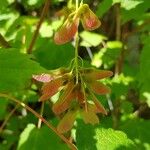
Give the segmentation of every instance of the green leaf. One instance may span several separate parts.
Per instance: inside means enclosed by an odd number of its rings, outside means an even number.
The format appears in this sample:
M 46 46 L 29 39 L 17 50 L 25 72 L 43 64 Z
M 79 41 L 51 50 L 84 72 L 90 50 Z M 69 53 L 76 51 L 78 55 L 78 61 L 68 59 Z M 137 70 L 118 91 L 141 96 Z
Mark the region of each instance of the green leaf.
M 52 41 L 48 39 L 39 39 L 39 41 L 37 41 L 38 44 L 36 49 L 34 53 L 37 59 L 40 63 L 40 64 L 46 68 L 51 69 L 55 69 L 61 67 L 67 66 L 68 67 L 70 62 L 74 56 L 74 50 L 73 46 L 69 43 L 70 44 L 58 45 L 57 45 Z
M 122 0 L 121 3 L 121 7 L 127 10 L 134 9 L 135 8 L 140 4 L 144 2 L 143 0 Z
M 4 119 L 4 118 L 6 114 L 6 110 L 8 103 L 9 102 L 4 99 L 6 98 L 1 98 L 0 96 L 0 120 Z
M 129 114 L 133 112 L 133 104 L 132 103 L 127 101 L 123 101 L 121 104 L 121 113 L 124 114 Z
M 122 19 L 123 23 L 124 23 L 132 19 L 137 19 L 143 15 L 144 15 L 144 14 L 150 7 L 150 1 L 148 0 L 122 0 L 122 7 L 121 11 Z
M 0 7 L 1 5 L 0 9 L 0 13 L 2 9 L 3 11 L 8 5 L 8 1 L 4 0 L 2 1 L 0 1 Z
M 56 149 L 61 150 L 69 150 L 68 146 L 64 143 L 62 142 L 60 138 L 53 133 L 48 127 L 44 126 L 41 128 L 40 129 L 36 128 L 36 126 L 32 124 L 28 124 L 27 126 L 22 133 L 21 132 L 20 139 L 18 145 L 17 150 L 43 150 L 52 150 Z
M 134 81 L 134 78 L 129 76 L 125 76 L 124 74 L 120 74 L 118 77 L 114 77 L 111 82 L 112 82 L 112 88 L 111 86 L 112 92 L 112 94 L 114 94 L 116 99 L 121 98 L 122 100 L 122 98 L 124 99 L 127 94 L 129 89 L 129 85 Z
M 127 136 L 124 132 L 111 129 L 112 128 L 106 129 L 104 128 L 100 126 L 100 125 L 96 127 L 89 125 L 83 125 L 83 123 L 79 121 L 78 123 L 76 139 L 77 141 L 77 146 L 79 150 L 109 150 L 124 149 L 128 149 L 135 148 L 133 143 Z
M 96 13 L 97 15 L 101 17 L 110 9 L 113 4 L 113 1 L 111 0 L 104 0 L 100 3 L 99 3 Z
M 150 58 L 149 60 L 150 52 L 150 38 L 145 37 L 143 41 L 144 45 L 144 46 L 141 53 L 140 58 L 140 67 L 139 76 L 138 80 L 140 84 L 140 89 L 141 99 L 143 99 L 147 101 L 149 104 L 150 102 L 149 103 L 149 99 L 148 95 L 150 94 L 150 68 L 149 70 L 150 66 Z
M 18 116 L 17 118 L 14 114 L 9 120 L 9 121 L 6 126 L 7 128 L 8 129 L 4 129 L 0 134 L 1 141 L 0 144 L 0 150 L 7 150 L 14 149 L 12 148 L 16 145 L 14 144 L 17 143 L 19 138 L 18 139 L 20 131 L 22 122 L 22 119 L 21 122 Z
M 150 9 L 150 4 L 149 0 L 103 0 L 100 4 L 99 2 L 98 8 L 96 14 L 101 17 L 107 12 L 109 11 L 109 10 L 114 4 L 119 3 L 120 3 L 121 7 L 121 14 L 123 23 L 124 23 L 132 19 L 136 19 L 140 17 L 142 17 L 140 16 L 143 14 L 148 10 L 149 7 Z M 141 14 L 141 15 L 140 15 L 138 14 Z
M 140 58 L 140 78 L 141 82 L 144 82 L 150 79 L 150 69 L 149 71 L 150 63 L 150 58 L 149 60 L 150 52 L 150 46 L 149 41 L 150 43 L 150 37 L 148 41 L 148 38 L 147 41 L 146 41 L 144 46 L 142 50 L 142 52 Z
M 89 47 L 94 46 L 95 47 L 99 45 L 102 41 L 108 39 L 104 36 L 99 34 L 86 31 L 82 31 L 84 32 L 80 33 L 81 39 L 82 37 L 82 42 L 79 44 L 82 46 Z
M 106 47 L 100 49 L 98 53 L 95 54 L 93 58 L 92 63 L 94 66 L 99 67 L 102 65 L 104 65 L 104 68 L 107 69 L 112 68 L 112 67 L 116 62 L 116 61 L 118 58 L 120 54 L 122 46 L 122 43 L 119 41 L 109 41 L 106 43 Z
M 30 59 L 28 55 L 19 53 L 16 49 L 0 49 L 0 76 L 1 74 L 0 81 L 0 91 L 7 92 L 18 90 L 21 90 L 28 86 L 32 78 L 32 75 L 35 74 L 41 73 L 45 71 L 39 64 Z
M 149 132 L 150 122 L 149 120 L 145 121 L 147 120 L 138 119 L 134 118 L 136 119 L 132 119 L 125 122 L 122 122 L 122 127 L 121 125 L 120 129 L 127 134 L 129 138 L 133 140 L 136 144 L 138 146 L 139 150 L 149 150 L 150 148 L 150 136 Z

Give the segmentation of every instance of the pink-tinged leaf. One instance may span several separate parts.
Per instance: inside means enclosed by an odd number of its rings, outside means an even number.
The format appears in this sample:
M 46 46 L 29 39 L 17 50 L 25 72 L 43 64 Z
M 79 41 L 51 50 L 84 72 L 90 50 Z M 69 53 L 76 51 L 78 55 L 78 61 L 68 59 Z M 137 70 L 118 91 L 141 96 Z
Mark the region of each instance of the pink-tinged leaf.
M 85 30 L 94 30 L 100 27 L 101 23 L 97 16 L 89 9 L 87 9 L 81 17 L 81 21 L 83 26 Z
M 102 113 L 106 115 L 107 115 L 107 112 L 103 106 L 97 98 L 93 93 L 91 93 L 91 97 L 97 109 L 98 114 L 99 113 Z
M 40 75 L 35 75 L 31 76 L 34 77 L 32 78 L 38 81 L 42 82 L 46 83 L 44 82 L 49 82 L 54 79 L 50 74 L 44 74 L 44 73 Z
M 83 119 L 86 124 L 88 123 L 93 124 L 91 125 L 98 124 L 99 123 L 99 119 L 97 115 L 93 112 L 89 111 L 81 110 L 81 112 L 80 113 Z
M 111 92 L 110 88 L 103 84 L 97 81 L 94 81 L 89 84 L 89 85 L 92 91 L 96 93 L 97 94 L 107 94 Z
M 73 100 L 75 97 L 74 93 L 72 92 L 74 87 L 73 83 L 69 83 L 64 91 L 58 100 L 53 106 L 52 109 L 54 113 L 58 115 L 67 110 L 70 106 L 71 100 Z
M 98 80 L 109 77 L 113 75 L 113 72 L 111 71 L 103 70 L 99 70 L 91 68 L 86 68 L 88 69 L 82 69 L 81 71 L 83 75 L 84 78 L 85 76 L 85 79 L 90 81 L 91 80 Z
M 72 126 L 73 127 L 75 119 L 76 119 L 77 111 L 75 110 L 76 111 L 71 111 L 67 112 L 60 122 L 59 123 L 57 127 L 58 132 L 63 133 L 67 132 L 67 131 L 71 130 Z
M 59 44 L 64 44 L 72 40 L 76 33 L 78 29 L 79 20 L 78 19 L 74 20 L 71 20 L 71 22 L 68 18 L 66 21 L 55 34 L 54 36 L 54 40 L 56 44 L 61 45 Z
M 48 99 L 57 93 L 60 87 L 62 86 L 63 82 L 62 78 L 57 78 L 49 82 L 44 84 L 42 88 L 42 94 L 44 94 L 40 97 L 40 101 L 44 101 Z

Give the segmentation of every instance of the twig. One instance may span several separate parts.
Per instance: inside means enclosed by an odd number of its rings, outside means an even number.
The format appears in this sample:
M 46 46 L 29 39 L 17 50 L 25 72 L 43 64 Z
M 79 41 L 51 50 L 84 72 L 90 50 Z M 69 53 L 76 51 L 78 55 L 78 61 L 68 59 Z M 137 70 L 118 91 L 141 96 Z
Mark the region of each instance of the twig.
M 116 40 L 120 40 L 121 34 L 121 21 L 120 8 L 120 3 L 118 3 L 115 5 L 116 15 Z
M 71 143 L 70 142 L 65 136 L 59 133 L 55 127 L 54 127 L 46 120 L 39 114 L 37 112 L 27 105 L 19 100 L 9 95 L 2 93 L 0 93 L 0 97 L 4 97 L 9 99 L 20 105 L 25 108 L 33 114 L 38 118 L 42 120 L 43 123 L 44 121 L 45 125 L 46 125 L 54 132 L 69 146 L 72 150 L 77 150 L 77 148 Z
M 42 102 L 41 107 L 40 115 L 43 116 L 44 108 L 44 102 Z M 40 119 L 39 118 L 37 127 L 40 128 L 41 128 L 42 120 Z
M 86 47 L 86 49 L 91 60 L 93 59 L 93 55 L 91 50 L 90 47 Z
M 119 124 L 120 114 L 120 99 L 116 99 L 116 100 L 114 104 L 114 108 L 112 112 L 113 126 L 114 129 L 117 129 Z M 121 18 L 120 9 L 120 5 L 119 3 L 115 5 L 116 15 L 116 40 L 121 41 Z M 119 76 L 117 75 L 121 73 L 124 59 L 124 49 L 123 46 L 120 54 L 116 62 L 115 69 L 115 76 Z
M 111 111 L 115 110 L 114 109 L 114 108 L 111 98 L 109 94 L 106 95 L 106 96 L 110 110 Z
M 40 19 L 38 23 L 35 31 L 30 44 L 28 50 L 27 48 L 27 53 L 30 54 L 32 53 L 32 50 L 36 40 L 41 26 L 45 16 L 46 16 L 50 3 L 50 0 L 46 0 L 44 7 L 42 11 L 42 13 Z
M 1 45 L 5 48 L 9 48 L 11 46 L 9 44 L 1 34 L 0 35 L 0 45 Z
M 19 106 L 19 104 L 17 104 L 14 108 L 8 115 L 5 119 L 1 126 L 0 127 L 0 134 L 7 123 L 11 116 L 12 116 Z
M 115 6 L 116 14 L 116 40 L 120 41 L 121 39 L 121 22 L 120 9 L 120 5 L 118 2 Z M 115 75 L 118 75 L 119 74 L 121 70 L 120 69 L 120 63 L 122 59 L 122 51 L 116 63 L 115 70 Z

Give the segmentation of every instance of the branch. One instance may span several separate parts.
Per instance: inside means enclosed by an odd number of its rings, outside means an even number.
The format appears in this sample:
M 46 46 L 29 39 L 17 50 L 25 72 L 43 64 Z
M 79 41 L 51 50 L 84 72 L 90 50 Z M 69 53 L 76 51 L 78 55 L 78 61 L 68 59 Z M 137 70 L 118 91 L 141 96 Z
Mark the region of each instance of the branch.
M 45 16 L 46 16 L 50 3 L 50 0 L 46 0 L 44 7 L 42 11 L 42 13 L 40 19 L 38 23 L 35 31 L 30 44 L 28 50 L 27 48 L 27 53 L 30 54 L 32 53 L 32 50 L 36 40 L 38 36 L 39 31 Z
M 115 5 L 116 17 L 116 40 L 118 40 L 119 41 L 121 37 L 121 21 L 120 8 L 120 3 L 118 3 Z
M 9 48 L 11 46 L 9 44 L 1 34 L 0 35 L 0 45 L 1 45 L 5 48 Z
M 42 102 L 41 106 L 40 115 L 43 116 L 44 108 L 44 102 Z M 42 120 L 40 119 L 39 118 L 37 127 L 40 129 L 41 128 Z
M 121 41 L 121 20 L 120 3 L 119 3 L 115 5 L 116 21 L 116 39 L 117 41 Z M 112 112 L 113 126 L 114 129 L 117 129 L 119 124 L 120 114 L 120 99 L 116 99 L 115 103 L 114 104 L 114 108 Z M 124 59 L 124 49 L 123 46 L 120 54 L 116 62 L 115 69 L 115 76 L 116 76 L 121 73 Z
M 5 119 L 1 126 L 0 127 L 0 134 L 7 123 L 11 116 L 12 116 L 19 106 L 19 105 L 18 103 L 8 115 Z
M 45 125 L 46 125 L 62 139 L 72 150 L 77 150 L 77 148 L 71 143 L 70 142 L 65 136 L 59 133 L 55 127 L 54 127 L 46 120 L 39 114 L 37 112 L 27 105 L 19 100 L 9 95 L 2 93 L 0 93 L 0 97 L 2 97 L 10 99 L 12 101 L 13 101 L 18 104 L 25 108 L 33 114 L 38 118 L 42 120 L 43 123 L 44 121 Z
M 116 40 L 119 41 L 121 40 L 121 23 L 120 8 L 120 4 L 119 3 L 115 5 L 116 17 Z M 120 62 L 122 58 L 122 55 L 120 55 L 116 63 L 115 68 L 115 75 L 116 75 L 120 74 L 121 70 L 120 69 Z

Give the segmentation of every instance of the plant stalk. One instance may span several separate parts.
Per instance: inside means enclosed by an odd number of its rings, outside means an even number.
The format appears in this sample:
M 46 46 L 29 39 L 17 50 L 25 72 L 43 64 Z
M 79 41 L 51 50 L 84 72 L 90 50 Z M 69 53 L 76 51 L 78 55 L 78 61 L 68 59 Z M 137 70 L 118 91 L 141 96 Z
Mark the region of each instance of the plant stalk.
M 78 52 L 79 38 L 78 33 L 77 31 L 75 38 L 75 66 L 76 80 L 76 84 L 78 84 L 79 73 L 78 72 Z
M 79 0 L 76 0 L 76 11 L 78 8 L 79 4 Z
M 30 107 L 24 103 L 17 99 L 9 95 L 2 93 L 0 93 L 0 97 L 2 97 L 7 98 L 16 103 L 20 105 L 25 108 L 33 114 L 38 118 L 42 120 L 43 123 L 44 121 L 45 125 L 46 125 L 62 139 L 72 150 L 77 150 L 77 149 L 74 144 L 70 143 L 70 142 L 64 135 L 60 134 L 54 126 L 53 126 L 45 119 L 38 113 Z
M 8 121 L 15 112 L 19 106 L 19 105 L 18 103 L 8 115 L 5 119 L 1 126 L 0 127 L 0 134 L 2 132 Z
M 41 106 L 40 115 L 43 116 L 44 108 L 44 102 L 42 102 Z M 42 120 L 40 119 L 39 118 L 37 127 L 40 129 L 41 128 Z
M 32 53 L 32 49 L 33 49 L 35 43 L 38 36 L 39 32 L 41 26 L 48 11 L 50 3 L 50 0 L 46 0 L 45 3 L 44 7 L 42 11 L 40 19 L 38 23 L 35 31 L 30 44 L 28 50 L 27 48 L 27 53 L 30 54 Z

